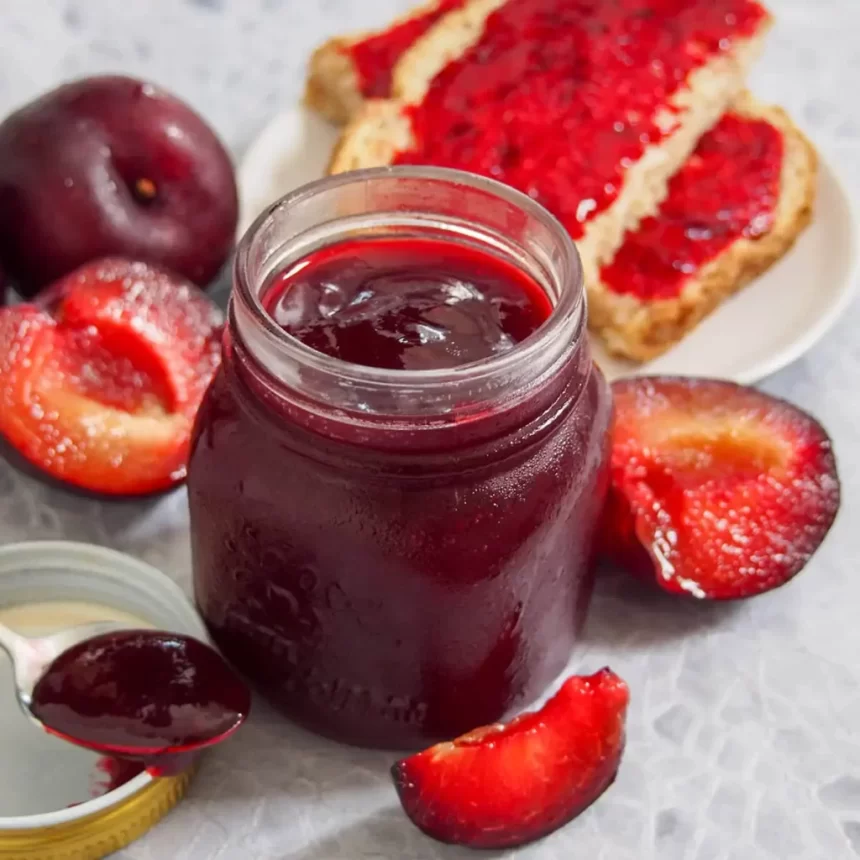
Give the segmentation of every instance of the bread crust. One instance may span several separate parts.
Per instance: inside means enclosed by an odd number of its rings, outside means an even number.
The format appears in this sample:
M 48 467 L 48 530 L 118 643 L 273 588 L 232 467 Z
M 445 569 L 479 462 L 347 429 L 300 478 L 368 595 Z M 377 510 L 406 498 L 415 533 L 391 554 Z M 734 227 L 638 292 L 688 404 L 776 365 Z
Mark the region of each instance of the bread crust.
M 333 38 L 316 49 L 310 58 L 308 75 L 305 88 L 304 102 L 336 125 L 341 125 L 348 122 L 361 108 L 364 102 L 361 92 L 358 71 L 348 51 L 350 46 L 361 39 L 366 34 L 358 34 L 352 37 Z
M 773 226 L 768 233 L 756 239 L 738 239 L 728 248 L 701 268 L 694 278 L 686 282 L 678 298 L 643 301 L 634 296 L 615 294 L 598 279 L 589 286 L 589 322 L 591 329 L 600 335 L 609 352 L 617 356 L 643 362 L 659 356 L 679 341 L 725 300 L 742 289 L 785 255 L 812 218 L 817 188 L 818 157 L 814 147 L 781 108 L 762 105 L 745 92 L 732 107 L 733 112 L 752 119 L 763 119 L 779 129 L 784 139 L 784 155 L 780 181 L 780 190 Z
M 386 166 L 392 164 L 398 152 L 408 150 L 415 143 L 411 124 L 400 103 L 393 100 L 368 100 L 364 105 L 359 115 L 347 124 L 332 152 L 328 167 L 329 175 L 365 168 Z

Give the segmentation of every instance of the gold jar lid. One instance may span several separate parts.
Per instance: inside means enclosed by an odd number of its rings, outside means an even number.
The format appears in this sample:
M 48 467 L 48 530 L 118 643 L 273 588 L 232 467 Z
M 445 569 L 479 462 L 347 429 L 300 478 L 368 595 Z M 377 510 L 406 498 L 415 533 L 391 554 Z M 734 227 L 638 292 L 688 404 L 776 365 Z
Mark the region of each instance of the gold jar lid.
M 143 835 L 167 814 L 184 795 L 193 774 L 193 769 L 177 776 L 155 779 L 123 801 L 94 813 L 59 824 L 36 828 L 0 830 L 0 859 L 7 860 L 98 860 L 118 851 Z

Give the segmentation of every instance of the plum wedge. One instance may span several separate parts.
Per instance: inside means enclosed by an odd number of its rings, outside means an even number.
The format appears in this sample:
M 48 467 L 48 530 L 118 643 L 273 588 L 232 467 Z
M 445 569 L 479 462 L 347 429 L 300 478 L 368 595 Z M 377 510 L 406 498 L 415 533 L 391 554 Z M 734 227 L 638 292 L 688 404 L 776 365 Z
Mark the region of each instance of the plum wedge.
M 405 813 L 423 832 L 439 841 L 476 848 L 508 848 L 534 841 L 564 825 L 590 806 L 614 781 L 624 747 L 624 732 L 629 693 L 625 682 L 607 668 L 589 676 L 573 676 L 566 681 L 556 695 L 540 710 L 524 714 L 508 723 L 481 727 L 450 742 L 442 743 L 396 763 L 391 772 Z

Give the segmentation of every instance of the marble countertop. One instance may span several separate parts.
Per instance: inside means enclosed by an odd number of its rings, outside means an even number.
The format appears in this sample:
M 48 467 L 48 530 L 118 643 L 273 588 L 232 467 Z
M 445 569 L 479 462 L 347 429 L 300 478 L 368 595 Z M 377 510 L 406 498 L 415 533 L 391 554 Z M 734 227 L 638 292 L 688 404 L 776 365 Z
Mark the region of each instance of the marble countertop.
M 569 827 L 538 844 L 509 855 L 534 860 L 768 860 L 845 860 L 860 856 L 860 579 L 854 567 L 860 554 L 860 397 L 860 305 L 855 303 L 835 330 L 804 359 L 763 383 L 767 390 L 796 402 L 819 417 L 833 434 L 845 491 L 842 512 L 830 537 L 807 571 L 787 588 L 750 602 L 728 606 L 698 606 L 632 591 L 627 579 L 607 577 L 599 587 L 582 648 L 572 668 L 593 669 L 608 663 L 629 681 L 633 692 L 628 749 L 617 783 L 604 798 Z M 192 103 L 214 124 L 237 156 L 273 113 L 299 96 L 307 53 L 326 36 L 386 20 L 409 0 L 136 0 L 5 0 L 0 6 L 0 114 L 72 76 L 116 70 L 151 78 Z M 207 758 L 185 802 L 150 834 L 118 855 L 124 860 L 446 860 L 478 856 L 430 842 L 405 821 L 388 780 L 389 754 L 345 749 L 286 724 L 260 703 L 245 732 Z M 778 22 L 751 86 L 758 96 L 783 103 L 839 168 L 856 200 L 860 196 L 860 4 L 855 0 L 769 0 Z M 74 538 L 114 546 L 151 561 L 188 587 L 189 557 L 184 492 L 145 504 L 100 504 L 48 489 L 0 464 L 0 543 L 39 538 Z

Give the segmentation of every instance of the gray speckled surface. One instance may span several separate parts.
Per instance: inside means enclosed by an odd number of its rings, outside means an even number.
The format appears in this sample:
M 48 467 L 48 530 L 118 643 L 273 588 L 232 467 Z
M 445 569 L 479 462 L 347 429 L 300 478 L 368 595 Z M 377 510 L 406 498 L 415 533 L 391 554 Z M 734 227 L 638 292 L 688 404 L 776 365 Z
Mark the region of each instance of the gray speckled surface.
M 860 308 L 855 304 L 838 327 L 813 352 L 763 386 L 804 406 L 822 419 L 834 437 L 845 489 L 842 513 L 832 535 L 807 572 L 786 589 L 738 606 L 693 606 L 637 591 L 623 578 L 607 577 L 599 588 L 583 648 L 572 665 L 591 669 L 608 662 L 629 681 L 633 692 L 628 752 L 615 788 L 572 826 L 516 855 L 531 860 L 753 860 L 757 858 L 846 860 L 860 855 L 860 580 L 855 569 L 860 551 L 860 454 L 858 450 L 860 359 Z M 0 6 L 0 113 L 70 76 L 113 69 L 148 76 L 192 102 L 220 130 L 237 155 L 272 113 L 298 96 L 307 52 L 326 35 L 383 20 L 406 3 L 395 0 L 124 0 L 5 0 Z M 403 819 L 386 775 L 391 755 L 340 748 L 283 723 L 261 705 L 241 737 L 208 758 L 186 802 L 149 835 L 122 853 L 123 860 L 275 860 L 448 860 L 472 855 L 431 843 Z M 860 195 L 860 54 L 860 5 L 854 0 L 771 0 L 779 22 L 753 81 L 756 94 L 784 103 L 841 168 L 854 195 Z M 0 465 L 0 541 L 68 537 L 117 546 L 155 563 L 188 585 L 188 557 L 183 492 L 151 504 L 99 504 L 49 490 Z

